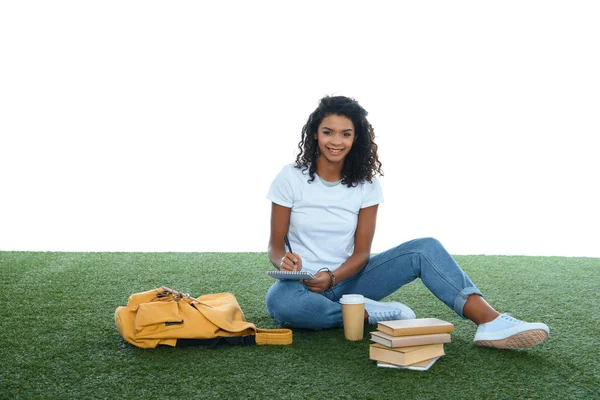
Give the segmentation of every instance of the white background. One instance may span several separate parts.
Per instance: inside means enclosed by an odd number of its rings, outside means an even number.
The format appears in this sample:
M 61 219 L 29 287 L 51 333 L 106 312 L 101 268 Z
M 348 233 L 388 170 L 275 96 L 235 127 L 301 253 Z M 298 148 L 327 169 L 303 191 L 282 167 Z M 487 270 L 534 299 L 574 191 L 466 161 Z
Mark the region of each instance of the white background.
M 323 95 L 342 94 L 356 98 L 368 111 L 376 133 L 385 175 L 382 179 L 385 200 L 380 209 L 373 251 L 380 251 L 415 237 L 435 236 L 454 254 L 514 254 L 600 257 L 599 232 L 598 146 L 595 139 L 600 129 L 600 4 L 594 1 L 458 1 L 380 2 L 327 1 L 303 2 L 263 1 L 103 1 L 21 1 L 0 3 L 0 250 L 103 251 L 267 251 L 270 204 L 265 197 L 271 181 L 281 168 L 294 160 L 302 126 Z

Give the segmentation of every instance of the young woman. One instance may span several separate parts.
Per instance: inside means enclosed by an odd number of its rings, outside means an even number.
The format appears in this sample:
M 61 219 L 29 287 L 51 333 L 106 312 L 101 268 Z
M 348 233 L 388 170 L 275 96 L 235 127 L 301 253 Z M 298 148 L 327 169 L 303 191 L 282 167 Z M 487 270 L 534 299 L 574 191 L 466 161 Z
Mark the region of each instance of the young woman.
M 415 318 L 413 311 L 402 303 L 378 301 L 419 277 L 431 292 L 461 317 L 470 319 L 478 326 L 474 341 L 477 345 L 501 348 L 528 348 L 545 341 L 550 329 L 544 324 L 519 321 L 506 314 L 500 314 L 485 301 L 481 293 L 441 244 L 433 238 L 416 239 L 371 257 L 371 245 L 375 230 L 378 206 L 383 200 L 381 187 L 375 175 L 382 174 L 373 129 L 367 119 L 367 111 L 353 99 L 338 96 L 323 98 L 303 128 L 296 163 L 285 166 L 272 183 L 267 197 L 272 201 L 271 226 L 268 253 L 271 262 L 277 269 L 291 271 L 306 270 L 317 274 L 314 279 L 301 281 L 283 280 L 275 282 L 266 295 L 267 311 L 278 324 L 289 327 L 315 329 L 338 327 L 342 325 L 341 306 L 338 302 L 343 294 L 361 294 L 368 298 L 365 307 L 365 322 L 371 324 L 386 320 Z M 284 239 L 286 233 L 294 253 L 287 252 Z

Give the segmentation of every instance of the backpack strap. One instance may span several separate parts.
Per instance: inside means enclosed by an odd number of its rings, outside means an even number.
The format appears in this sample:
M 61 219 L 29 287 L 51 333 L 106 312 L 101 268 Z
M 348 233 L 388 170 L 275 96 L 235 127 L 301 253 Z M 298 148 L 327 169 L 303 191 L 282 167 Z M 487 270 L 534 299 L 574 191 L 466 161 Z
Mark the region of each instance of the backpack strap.
M 213 338 L 201 339 L 177 339 L 176 347 L 199 347 L 197 346 L 212 348 L 224 346 L 243 346 L 252 345 L 256 344 L 255 339 L 255 335 L 245 335 L 243 336 L 217 337 Z
M 289 329 L 264 329 L 256 328 L 256 344 L 261 345 L 287 345 L 292 344 L 292 331 Z

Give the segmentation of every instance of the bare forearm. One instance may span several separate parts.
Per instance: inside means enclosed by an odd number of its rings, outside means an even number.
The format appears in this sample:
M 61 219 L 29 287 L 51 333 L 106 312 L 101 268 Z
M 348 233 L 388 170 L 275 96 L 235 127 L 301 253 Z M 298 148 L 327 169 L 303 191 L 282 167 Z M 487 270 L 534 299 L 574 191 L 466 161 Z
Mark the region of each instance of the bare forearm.
M 280 269 L 281 265 L 281 261 L 284 256 L 285 256 L 286 252 L 284 248 L 278 249 L 280 248 L 269 247 L 268 252 L 269 259 L 275 268 Z

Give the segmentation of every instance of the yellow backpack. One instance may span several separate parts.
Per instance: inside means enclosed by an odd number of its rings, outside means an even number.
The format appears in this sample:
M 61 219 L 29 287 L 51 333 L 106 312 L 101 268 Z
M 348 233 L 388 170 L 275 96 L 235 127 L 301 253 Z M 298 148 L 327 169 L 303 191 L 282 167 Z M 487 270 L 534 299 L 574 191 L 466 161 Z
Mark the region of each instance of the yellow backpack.
M 140 348 L 154 348 L 160 345 L 164 345 L 181 347 L 198 345 L 215 346 L 223 344 L 242 345 L 254 344 L 269 345 L 286 345 L 292 343 L 292 331 L 288 329 L 259 329 L 253 324 L 246 321 L 243 313 L 233 293 L 209 294 L 195 298 L 163 286 L 159 289 L 134 294 L 129 297 L 127 306 L 119 306 L 115 312 L 115 320 L 118 331 L 125 340 Z

